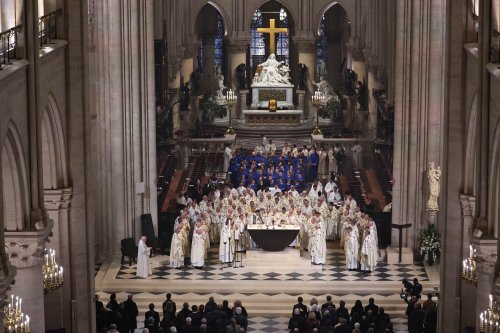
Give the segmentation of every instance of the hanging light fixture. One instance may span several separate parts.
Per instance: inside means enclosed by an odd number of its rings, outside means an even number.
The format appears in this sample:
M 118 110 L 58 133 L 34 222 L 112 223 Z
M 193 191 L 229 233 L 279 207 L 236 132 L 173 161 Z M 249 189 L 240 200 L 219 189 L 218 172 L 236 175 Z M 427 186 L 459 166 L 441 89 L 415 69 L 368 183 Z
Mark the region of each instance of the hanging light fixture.
M 55 250 L 49 249 L 45 256 L 45 261 L 42 269 L 43 277 L 44 292 L 47 293 L 51 292 L 61 287 L 64 281 L 63 274 L 63 267 L 59 266 L 56 262 L 55 255 Z
M 4 307 L 4 331 L 7 333 L 31 333 L 30 326 L 30 318 L 22 312 L 22 299 L 17 296 L 11 295 L 11 299 L 9 303 Z
M 493 295 L 489 294 L 489 304 L 488 309 L 480 313 L 480 327 L 479 331 L 482 333 L 495 333 L 499 332 L 499 323 L 500 317 L 498 311 L 497 302 L 493 299 Z
M 474 249 L 472 245 L 469 245 L 469 257 L 463 260 L 462 269 L 462 277 L 465 281 L 474 285 L 477 285 L 477 272 L 476 253 L 476 249 Z

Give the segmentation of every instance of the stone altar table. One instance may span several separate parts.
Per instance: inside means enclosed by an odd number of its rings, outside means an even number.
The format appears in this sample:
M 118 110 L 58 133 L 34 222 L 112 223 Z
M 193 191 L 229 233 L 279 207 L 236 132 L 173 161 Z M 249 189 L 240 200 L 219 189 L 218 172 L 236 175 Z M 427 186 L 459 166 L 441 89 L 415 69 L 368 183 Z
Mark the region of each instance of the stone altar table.
M 269 110 L 244 110 L 243 113 L 245 124 L 249 125 L 258 126 L 262 125 L 266 126 L 271 125 L 299 125 L 300 123 L 303 112 L 302 110 L 278 110 L 275 112 L 269 112 Z

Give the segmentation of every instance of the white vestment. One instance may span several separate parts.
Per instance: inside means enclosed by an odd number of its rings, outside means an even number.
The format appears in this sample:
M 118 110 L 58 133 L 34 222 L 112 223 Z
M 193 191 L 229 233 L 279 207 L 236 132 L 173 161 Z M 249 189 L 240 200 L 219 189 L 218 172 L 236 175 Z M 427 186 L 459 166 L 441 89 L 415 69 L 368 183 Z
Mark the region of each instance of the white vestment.
M 136 276 L 144 278 L 146 278 L 153 273 L 152 272 L 151 266 L 149 260 L 150 250 L 142 239 L 139 242 L 138 246 L 137 265 L 137 272 Z
M 325 229 L 323 228 L 321 223 L 317 223 L 318 228 L 313 231 L 313 236 L 310 249 L 311 255 L 311 262 L 314 264 L 326 264 L 326 252 L 327 254 Z
M 362 245 L 361 252 L 361 270 L 366 271 L 371 271 L 375 270 L 377 265 L 378 251 L 377 242 L 376 244 L 375 238 L 372 234 L 368 234 L 365 238 Z
M 233 261 L 234 245 L 234 238 L 232 234 L 232 227 L 230 222 L 229 225 L 224 224 L 221 230 L 221 236 L 219 248 L 219 258 L 222 263 L 230 263 Z
M 196 229 L 193 233 L 191 251 L 191 262 L 192 266 L 197 267 L 203 267 L 204 265 L 205 252 L 206 248 L 205 243 L 205 237 L 203 233 L 199 234 L 196 232 L 201 229 Z
M 179 233 L 175 233 L 172 237 L 170 253 L 170 267 L 173 268 L 178 268 L 183 266 L 184 264 L 184 256 L 183 243 L 181 237 Z
M 223 171 L 226 172 L 227 172 L 228 169 L 230 164 L 230 161 L 232 157 L 232 150 L 230 147 L 226 147 L 224 153 L 224 164 Z
M 358 263 L 358 258 L 359 246 L 357 234 L 353 231 L 351 231 L 351 233 L 347 235 L 346 234 L 345 244 L 344 248 L 346 257 L 346 263 L 347 269 L 357 269 Z

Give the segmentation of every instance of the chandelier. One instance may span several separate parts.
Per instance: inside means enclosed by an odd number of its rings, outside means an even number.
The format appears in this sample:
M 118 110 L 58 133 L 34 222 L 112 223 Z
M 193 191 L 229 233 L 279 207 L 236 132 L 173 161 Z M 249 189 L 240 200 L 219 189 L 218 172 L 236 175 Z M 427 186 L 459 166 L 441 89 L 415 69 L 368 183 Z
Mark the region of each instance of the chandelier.
M 55 250 L 49 249 L 45 256 L 45 261 L 42 269 L 43 277 L 44 292 L 47 293 L 51 292 L 62 286 L 64 281 L 63 276 L 63 267 L 59 266 L 56 262 L 55 257 Z
M 11 299 L 9 303 L 4 308 L 4 331 L 7 333 L 31 333 L 29 324 L 30 320 L 29 316 L 22 313 L 22 299 L 17 296 L 11 295 Z
M 464 260 L 463 259 L 462 270 L 462 278 L 468 283 L 470 283 L 474 285 L 477 285 L 477 278 L 476 253 L 476 249 L 474 249 L 472 245 L 469 245 L 469 257 Z
M 497 301 L 493 302 L 493 297 L 490 293 L 489 298 L 489 304 L 488 309 L 480 314 L 480 327 L 479 331 L 482 333 L 494 333 L 499 332 L 499 323 L 500 317 L 498 312 Z

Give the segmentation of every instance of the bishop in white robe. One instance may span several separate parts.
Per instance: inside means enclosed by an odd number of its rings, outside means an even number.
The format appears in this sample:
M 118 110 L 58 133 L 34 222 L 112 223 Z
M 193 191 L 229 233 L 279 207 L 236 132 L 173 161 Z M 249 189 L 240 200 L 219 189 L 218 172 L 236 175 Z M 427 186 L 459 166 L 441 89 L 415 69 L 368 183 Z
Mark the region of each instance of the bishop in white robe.
M 346 229 L 347 232 L 344 247 L 346 258 L 346 265 L 348 270 L 357 270 L 358 266 L 358 258 L 359 246 L 357 234 L 353 231 L 354 230 L 350 227 Z
M 204 231 L 203 230 L 200 222 L 197 222 L 193 233 L 191 251 L 191 263 L 193 267 L 200 268 L 204 266 L 204 261 L 206 248 Z
M 234 239 L 231 220 L 230 218 L 227 218 L 225 223 L 223 225 L 221 231 L 219 250 L 219 258 L 222 263 L 232 263 L 233 259 L 234 249 Z
M 138 244 L 137 267 L 137 271 L 136 276 L 144 278 L 146 278 L 153 273 L 152 272 L 151 266 L 149 260 L 150 253 L 150 249 L 146 244 L 147 237 L 146 236 L 142 236 Z
M 366 231 L 367 233 L 364 239 L 361 250 L 361 270 L 365 272 L 370 272 L 376 269 L 377 263 L 378 253 L 378 249 L 376 241 L 374 236 L 370 232 L 368 228 Z
M 312 236 L 312 241 L 310 246 L 311 258 L 311 262 L 317 265 L 326 263 L 326 255 L 327 251 L 326 244 L 326 237 L 325 230 L 323 227 L 321 222 L 317 218 L 313 218 L 315 222 L 313 222 L 314 228 Z
M 184 253 L 182 236 L 180 232 L 180 230 L 176 230 L 172 237 L 170 255 L 170 267 L 173 268 L 178 268 L 183 266 L 184 264 Z

